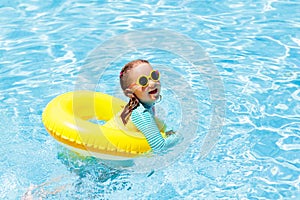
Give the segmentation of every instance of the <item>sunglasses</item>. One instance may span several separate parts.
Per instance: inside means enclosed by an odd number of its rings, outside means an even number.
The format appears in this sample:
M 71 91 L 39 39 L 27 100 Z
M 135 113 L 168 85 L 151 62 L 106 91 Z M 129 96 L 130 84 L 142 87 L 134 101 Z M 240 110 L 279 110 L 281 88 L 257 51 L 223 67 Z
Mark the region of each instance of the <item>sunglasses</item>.
M 156 82 L 159 81 L 160 77 L 160 72 L 157 70 L 153 70 L 151 71 L 149 76 L 143 75 L 140 76 L 137 80 L 136 84 L 143 87 L 147 87 L 149 85 L 149 81 L 151 78 L 151 80 Z

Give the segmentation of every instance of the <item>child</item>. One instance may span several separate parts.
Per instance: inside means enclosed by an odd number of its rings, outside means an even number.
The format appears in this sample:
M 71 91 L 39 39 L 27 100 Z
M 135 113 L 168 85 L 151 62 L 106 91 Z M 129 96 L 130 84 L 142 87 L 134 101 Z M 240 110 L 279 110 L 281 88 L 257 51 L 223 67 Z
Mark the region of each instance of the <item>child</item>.
M 137 129 L 143 133 L 151 148 L 154 152 L 158 152 L 167 148 L 175 144 L 178 140 L 177 135 L 172 131 L 166 132 L 167 138 L 163 138 L 160 131 L 164 129 L 163 125 L 164 124 L 154 119 L 155 112 L 154 107 L 155 102 L 161 98 L 160 91 L 161 93 L 160 76 L 159 71 L 153 69 L 150 64 L 147 60 L 135 60 L 126 64 L 123 68 L 120 73 L 120 84 L 123 91 L 126 96 L 130 98 L 129 103 L 125 107 L 120 116 L 123 125 L 130 129 L 130 124 L 134 123 L 133 124 Z

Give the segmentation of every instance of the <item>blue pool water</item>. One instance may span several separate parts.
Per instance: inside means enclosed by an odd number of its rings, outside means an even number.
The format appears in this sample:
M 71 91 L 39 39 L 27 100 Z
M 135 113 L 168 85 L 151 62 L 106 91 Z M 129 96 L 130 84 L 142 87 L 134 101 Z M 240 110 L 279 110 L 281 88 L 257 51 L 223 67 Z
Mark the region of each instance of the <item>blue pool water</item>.
M 300 3 L 296 0 L 280 1 L 276 0 L 172 1 L 163 0 L 151 1 L 86 1 L 80 0 L 54 1 L 0 1 L 0 116 L 1 120 L 0 133 L 0 199 L 185 199 L 300 199 L 300 45 Z M 158 161 L 154 158 L 139 161 L 136 168 L 130 167 L 124 168 L 114 167 L 91 157 L 84 159 L 61 147 L 46 131 L 41 120 L 41 115 L 47 103 L 57 95 L 85 87 L 124 98 L 118 88 L 118 71 L 122 65 L 132 59 L 143 57 L 163 72 L 163 101 L 158 105 L 161 115 L 184 139 L 177 150 Z M 162 45 L 155 48 L 129 48 L 127 53 L 112 58 L 112 62 L 104 66 L 100 63 L 93 65 L 95 72 L 89 66 L 89 62 L 101 60 L 92 56 L 109 42 L 114 47 L 118 46 L 112 41 L 121 37 L 126 45 L 132 47 L 136 44 L 151 43 Z M 174 41 L 163 47 L 168 37 L 136 35 L 135 44 L 125 35 L 131 31 L 153 30 L 167 31 Z M 211 57 L 211 63 L 201 69 L 194 62 L 181 56 L 195 51 L 195 57 Z M 175 39 L 182 36 L 184 45 L 189 39 L 204 49 L 207 55 L 189 45 L 176 46 L 183 41 Z M 215 69 L 215 78 L 207 79 L 210 69 Z M 219 137 L 211 137 L 214 130 Z

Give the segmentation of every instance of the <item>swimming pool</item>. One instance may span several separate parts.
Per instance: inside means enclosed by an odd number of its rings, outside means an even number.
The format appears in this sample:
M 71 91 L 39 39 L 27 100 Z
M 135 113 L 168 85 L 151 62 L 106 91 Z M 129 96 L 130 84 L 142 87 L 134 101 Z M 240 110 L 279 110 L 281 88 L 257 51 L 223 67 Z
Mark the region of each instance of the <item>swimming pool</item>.
M 1 126 L 0 199 L 18 199 L 27 197 L 52 199 L 299 199 L 300 181 L 300 103 L 300 72 L 299 68 L 300 38 L 299 32 L 300 22 L 300 3 L 295 0 L 279 1 L 275 0 L 213 1 L 202 0 L 198 1 L 131 1 L 121 3 L 117 1 L 25 1 L 21 0 L 12 2 L 4 1 L 0 2 L 0 71 L 1 75 L 0 106 Z M 180 131 L 189 141 L 180 155 L 168 162 L 165 168 L 135 172 L 134 170 L 113 168 L 92 158 L 83 159 L 64 149 L 45 131 L 41 121 L 42 112 L 49 100 L 62 93 L 74 90 L 83 85 L 101 91 L 122 96 L 117 88 L 117 79 L 116 74 L 122 64 L 136 57 L 144 57 L 163 71 L 164 98 L 161 107 L 163 117 L 168 116 L 169 123 Z M 222 81 L 224 91 L 226 116 L 217 145 L 205 157 L 200 158 L 201 148 L 209 130 L 214 128 L 210 123 L 215 104 L 212 100 L 210 84 L 205 78 L 205 71 L 200 72 L 191 67 L 191 63 L 180 55 L 162 48 L 133 50 L 113 59 L 99 79 L 81 80 L 85 67 L 94 54 L 105 42 L 125 35 L 131 31 L 154 30 L 170 31 L 179 37 L 185 36 L 204 48 L 210 57 Z M 154 38 L 163 44 L 165 38 L 158 34 Z M 189 124 L 192 128 L 190 139 L 185 122 Z M 191 46 L 186 46 L 186 50 L 192 51 Z M 193 99 L 197 100 L 196 104 L 190 104 Z M 183 121 L 182 116 L 188 116 Z

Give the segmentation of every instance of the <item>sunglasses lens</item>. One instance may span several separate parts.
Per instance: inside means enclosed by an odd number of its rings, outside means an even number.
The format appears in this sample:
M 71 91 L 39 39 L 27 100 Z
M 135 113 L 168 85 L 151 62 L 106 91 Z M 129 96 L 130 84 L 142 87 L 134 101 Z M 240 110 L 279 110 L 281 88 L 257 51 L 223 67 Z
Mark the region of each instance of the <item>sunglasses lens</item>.
M 154 71 L 152 71 L 151 75 L 151 79 L 156 81 L 159 80 L 160 74 L 158 70 Z
M 139 79 L 139 84 L 142 86 L 146 86 L 148 83 L 148 78 L 144 76 L 141 76 Z

